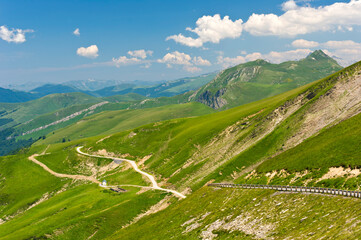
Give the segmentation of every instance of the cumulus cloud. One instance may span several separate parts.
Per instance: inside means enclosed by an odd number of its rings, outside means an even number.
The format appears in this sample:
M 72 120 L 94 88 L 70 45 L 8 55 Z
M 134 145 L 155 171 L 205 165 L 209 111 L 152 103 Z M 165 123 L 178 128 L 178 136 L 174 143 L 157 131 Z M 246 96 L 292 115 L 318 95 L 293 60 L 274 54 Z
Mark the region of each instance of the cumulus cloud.
M 151 65 L 150 61 L 146 60 L 145 59 L 153 54 L 153 51 L 141 49 L 142 50 L 137 50 L 129 51 L 126 53 L 132 57 L 123 56 L 117 57 L 119 58 L 114 58 L 113 57 L 112 62 L 116 67 L 125 66 L 123 65 L 144 64 L 143 68 L 149 68 Z
M 198 36 L 197 38 L 187 37 L 182 34 L 174 35 L 167 37 L 166 40 L 173 40 L 181 44 L 191 47 L 202 47 L 204 43 L 209 42 L 215 43 L 219 43 L 221 39 L 230 38 L 236 38 L 240 36 L 243 28 L 242 23 L 244 22 L 240 19 L 233 21 L 227 15 L 222 19 L 218 13 L 213 16 L 204 16 L 200 18 L 196 21 L 196 28 L 193 29 L 189 27 L 186 28 L 186 30 L 194 33 Z
M 196 65 L 205 66 L 210 66 L 211 64 L 208 60 L 201 58 L 203 57 L 197 56 L 199 57 L 194 57 L 192 62 Z
M 354 48 L 361 48 L 361 44 L 353 41 L 351 40 L 345 40 L 343 41 L 329 41 L 324 43 L 323 46 L 330 49 L 337 49 Z
M 275 51 L 272 51 L 266 54 L 264 54 L 257 52 L 251 53 L 244 56 L 238 56 L 233 58 L 220 56 L 217 58 L 218 62 L 217 63 L 222 65 L 225 68 L 243 63 L 250 61 L 254 61 L 258 59 L 263 59 L 272 63 L 279 63 L 287 61 L 296 60 L 302 59 L 312 52 L 310 49 L 295 49 L 297 50 L 283 51 L 279 52 Z
M 76 28 L 73 32 L 74 35 L 79 36 L 80 36 L 80 33 L 79 28 Z
M 291 0 L 287 1 L 283 3 L 282 4 L 282 10 L 286 12 L 287 11 L 294 10 L 298 8 L 298 7 L 295 1 L 294 0 Z
M 321 43 L 313 41 L 309 41 L 301 39 L 292 42 L 292 46 L 297 47 L 307 47 L 311 48 L 316 47 L 321 47 L 325 53 L 337 60 L 341 66 L 347 66 L 351 64 L 361 60 L 361 43 L 355 42 L 351 40 L 335 41 L 329 41 Z
M 157 62 L 166 64 L 167 68 L 172 68 L 172 65 L 183 65 L 183 69 L 189 72 L 197 72 L 202 70 L 196 66 L 209 66 L 212 64 L 206 59 L 201 58 L 203 57 L 198 56 L 193 58 L 189 55 L 185 53 L 174 51 L 175 52 L 167 53 L 162 59 L 158 59 Z
M 190 66 L 186 65 L 185 67 L 184 65 L 184 70 L 185 70 L 192 73 L 201 71 L 201 69 L 195 66 Z
M 324 48 L 325 53 L 333 57 L 338 61 L 340 65 L 345 66 L 347 66 L 361 60 L 361 43 L 358 43 L 351 40 L 347 40 L 343 41 L 328 41 L 322 44 L 322 45 L 325 49 Z
M 158 60 L 159 63 L 173 64 L 182 65 L 191 65 L 190 61 L 192 59 L 190 55 L 176 51 L 175 51 L 171 53 L 167 53 L 163 58 Z
M 24 30 L 20 29 L 8 29 L 6 26 L 2 25 L 4 26 L 0 26 L 0 38 L 8 42 L 21 43 L 25 42 L 26 41 L 25 34 L 28 33 L 34 32 L 33 30 L 29 29 Z
M 115 66 L 119 68 L 120 66 L 125 65 L 136 64 L 141 63 L 141 60 L 137 58 L 134 57 L 130 58 L 129 58 L 125 56 L 121 56 L 118 58 L 113 58 L 112 61 L 113 62 Z
M 77 53 L 80 57 L 81 56 L 89 58 L 94 58 L 98 57 L 98 47 L 96 45 L 92 45 L 86 48 L 84 47 L 77 48 L 79 49 L 77 49 Z
M 302 39 L 298 39 L 298 40 L 293 41 L 291 45 L 294 47 L 301 48 L 311 48 L 318 47 L 319 45 L 319 43 L 314 41 L 310 41 Z
M 128 51 L 128 54 L 131 56 L 138 58 L 144 59 L 153 54 L 153 51 L 149 50 L 146 50 L 142 49 L 140 50 Z
M 361 26 L 361 1 L 357 0 L 352 0 L 347 3 L 339 2 L 331 5 L 315 8 L 308 6 L 299 6 L 293 1 L 288 1 L 283 4 L 283 8 L 286 12 L 280 16 L 273 14 L 252 14 L 244 25 L 244 30 L 253 35 L 260 36 L 275 35 L 285 37 L 293 37 L 302 34 L 312 33 L 317 31 L 344 30 L 352 30 L 353 25 Z

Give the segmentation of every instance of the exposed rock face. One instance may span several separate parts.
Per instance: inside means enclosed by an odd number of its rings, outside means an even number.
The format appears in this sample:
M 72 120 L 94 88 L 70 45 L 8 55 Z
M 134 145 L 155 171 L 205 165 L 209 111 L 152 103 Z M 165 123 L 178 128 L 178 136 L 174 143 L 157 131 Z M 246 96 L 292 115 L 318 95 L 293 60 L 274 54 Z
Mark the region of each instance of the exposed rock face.
M 225 92 L 225 89 L 219 89 L 213 96 L 212 93 L 208 90 L 207 90 L 201 94 L 197 100 L 198 101 L 211 107 L 215 109 L 221 108 L 222 107 L 227 104 L 227 101 L 221 97 Z

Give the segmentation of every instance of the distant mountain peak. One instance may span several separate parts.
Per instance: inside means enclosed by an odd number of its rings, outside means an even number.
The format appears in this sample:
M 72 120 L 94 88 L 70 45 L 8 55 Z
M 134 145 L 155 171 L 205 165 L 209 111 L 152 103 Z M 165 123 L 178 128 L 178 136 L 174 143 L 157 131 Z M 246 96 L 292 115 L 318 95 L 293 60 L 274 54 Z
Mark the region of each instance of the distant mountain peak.
M 315 51 L 309 54 L 306 58 L 307 59 L 319 60 L 326 59 L 332 59 L 333 61 L 333 58 L 332 58 L 325 53 L 321 50 L 315 50 Z

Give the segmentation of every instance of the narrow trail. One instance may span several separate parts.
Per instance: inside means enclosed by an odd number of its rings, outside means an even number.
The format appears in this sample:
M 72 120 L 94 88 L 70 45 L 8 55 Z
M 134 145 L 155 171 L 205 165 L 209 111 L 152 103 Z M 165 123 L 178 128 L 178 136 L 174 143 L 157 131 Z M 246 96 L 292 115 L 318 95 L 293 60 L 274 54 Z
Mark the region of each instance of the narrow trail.
M 148 187 L 138 186 L 141 187 L 146 188 L 150 188 L 154 189 L 168 192 L 172 193 L 176 196 L 182 198 L 186 198 L 186 196 L 174 190 L 163 188 L 159 187 L 159 186 L 154 177 L 154 176 L 151 175 L 139 169 L 139 168 L 135 162 L 135 161 L 127 159 L 121 158 L 111 157 L 96 155 L 89 154 L 85 153 L 80 150 L 83 146 L 81 146 L 76 148 L 77 152 L 80 154 L 87 156 L 99 158 L 104 158 L 121 161 L 124 161 L 130 164 L 135 171 L 141 174 L 146 177 L 151 181 L 152 185 L 152 187 Z M 132 185 L 135 186 L 137 185 Z
M 64 174 L 55 172 L 49 168 L 44 164 L 36 159 L 35 157 L 40 156 L 42 156 L 38 154 L 31 155 L 28 159 L 42 167 L 44 170 L 57 177 L 62 178 L 68 178 L 78 180 L 84 180 L 93 182 L 97 184 L 100 184 L 100 181 L 99 181 L 95 178 L 92 176 L 76 175 Z

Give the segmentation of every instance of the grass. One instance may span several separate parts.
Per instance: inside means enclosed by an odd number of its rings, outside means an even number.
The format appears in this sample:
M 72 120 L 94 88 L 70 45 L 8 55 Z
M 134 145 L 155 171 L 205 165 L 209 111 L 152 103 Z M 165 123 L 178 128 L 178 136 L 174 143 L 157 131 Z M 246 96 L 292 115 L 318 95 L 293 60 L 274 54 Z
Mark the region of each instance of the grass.
M 254 239 L 257 232 L 265 232 L 264 237 L 279 239 L 318 239 L 322 237 L 333 239 L 353 239 L 361 237 L 361 231 L 357 224 L 361 219 L 361 201 L 357 199 L 319 195 L 295 194 L 277 194 L 273 191 L 267 190 L 216 189 L 208 187 L 203 187 L 183 201 L 174 204 L 163 211 L 142 219 L 138 224 L 119 230 L 106 239 L 199 239 L 211 224 L 220 221 L 224 221 L 211 233 L 219 235 L 214 239 Z M 221 229 L 229 223 L 238 219 L 231 229 Z M 193 224 L 196 224 L 194 230 L 186 229 Z M 189 223 L 185 222 L 194 219 Z
M 0 218 L 4 218 L 6 216 L 11 216 L 29 207 L 33 203 L 40 199 L 44 193 L 60 190 L 61 187 L 69 181 L 65 179 L 60 179 L 53 176 L 46 172 L 40 167 L 29 161 L 25 155 L 20 154 L 13 156 L 0 157 L 0 207 Z
M 190 117 L 208 114 L 209 113 L 214 112 L 214 110 L 200 103 L 187 103 L 189 104 L 170 105 L 161 107 L 153 108 L 129 110 L 108 111 L 104 112 L 84 118 L 80 121 L 62 129 L 55 131 L 55 134 L 50 133 L 45 140 L 39 141 L 38 144 L 48 144 L 50 143 L 61 142 L 64 137 L 71 140 L 100 135 L 108 135 L 125 130 L 131 129 L 142 125 L 163 120 L 184 117 Z
M 268 172 L 274 170 L 279 170 L 284 169 L 290 172 L 301 171 L 308 169 L 312 169 L 327 168 L 335 166 L 341 166 L 354 168 L 361 167 L 360 155 L 361 143 L 361 130 L 360 126 L 361 118 L 361 114 L 359 114 L 330 128 L 321 132 L 319 135 L 308 139 L 299 145 L 260 165 L 257 170 L 260 172 Z
M 156 124 L 149 124 L 132 130 L 119 133 L 114 135 L 98 144 L 89 144 L 95 150 L 106 148 L 109 151 L 122 154 L 127 153 L 139 159 L 150 154 L 153 156 L 145 163 L 148 168 L 166 178 L 172 177 L 168 181 L 176 185 L 182 179 L 181 175 L 185 178 L 185 172 L 179 172 L 178 174 L 172 175 L 175 172 L 196 152 L 198 148 L 203 146 L 228 126 L 233 124 L 243 118 L 264 109 L 263 116 L 267 115 L 272 110 L 287 100 L 306 90 L 309 86 L 301 88 L 274 97 L 221 112 L 199 117 L 186 119 L 179 119 L 166 121 Z M 201 165 L 196 165 L 187 170 L 189 175 L 198 169 Z M 132 137 L 129 137 L 131 132 Z
M 29 210 L 20 217 L 14 219 L 10 222 L 0 225 L 0 239 L 23 239 L 47 237 L 52 236 L 58 239 L 86 239 L 96 232 L 94 239 L 101 239 L 110 234 L 116 229 L 132 220 L 136 215 L 145 210 L 163 198 L 165 194 L 155 191 L 149 191 L 139 195 L 135 194 L 140 190 L 135 188 L 125 188 L 129 191 L 123 194 L 114 193 L 108 190 L 104 190 L 93 184 L 89 185 L 87 184 L 73 187 L 62 193 L 58 194 L 41 204 Z
M 52 112 L 72 105 L 79 104 L 96 103 L 101 102 L 101 99 L 96 98 L 83 93 L 66 93 L 62 94 L 53 94 L 31 101 L 23 103 L 18 103 L 12 104 L 14 108 L 14 111 L 7 114 L 2 117 L 14 119 L 17 123 L 23 123 L 36 117 L 40 115 Z

